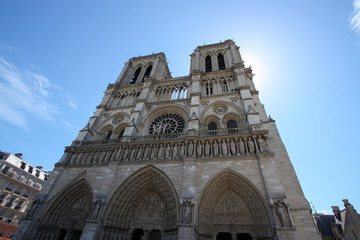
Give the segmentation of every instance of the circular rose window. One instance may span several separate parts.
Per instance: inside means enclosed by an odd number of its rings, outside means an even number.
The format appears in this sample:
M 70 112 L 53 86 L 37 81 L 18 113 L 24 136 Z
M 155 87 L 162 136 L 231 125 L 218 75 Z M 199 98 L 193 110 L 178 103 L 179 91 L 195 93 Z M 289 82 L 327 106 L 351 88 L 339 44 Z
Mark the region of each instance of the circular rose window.
M 176 114 L 170 114 L 165 114 L 161 116 L 154 120 L 150 126 L 149 130 L 149 134 L 165 134 L 178 133 L 183 132 L 185 124 L 185 123 L 184 119 L 180 116 Z

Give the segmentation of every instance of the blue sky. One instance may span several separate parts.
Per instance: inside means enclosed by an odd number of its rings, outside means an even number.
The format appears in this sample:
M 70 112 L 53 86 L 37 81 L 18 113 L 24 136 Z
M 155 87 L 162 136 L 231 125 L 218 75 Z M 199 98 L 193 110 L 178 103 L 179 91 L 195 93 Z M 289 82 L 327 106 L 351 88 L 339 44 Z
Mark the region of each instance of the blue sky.
M 360 182 L 359 164 L 360 132 L 357 122 L 360 116 L 360 1 L 347 0 L 315 1 L 305 0 L 299 1 L 124 1 L 12 1 L 2 0 L 0 4 L 0 130 L 1 136 L 0 149 L 13 153 L 22 152 L 26 161 L 34 165 L 40 165 L 50 171 L 63 154 L 64 147 L 70 145 L 79 130 L 84 127 L 100 102 L 107 85 L 114 82 L 128 59 L 135 56 L 165 52 L 173 77 L 189 75 L 190 55 L 197 46 L 232 39 L 238 44 L 246 66 L 251 65 L 255 74 L 254 81 L 267 111 L 276 122 L 307 199 L 315 205 L 317 211 L 328 211 L 331 205 L 342 205 L 341 199 L 347 198 L 360 212 L 360 194 L 357 186 Z

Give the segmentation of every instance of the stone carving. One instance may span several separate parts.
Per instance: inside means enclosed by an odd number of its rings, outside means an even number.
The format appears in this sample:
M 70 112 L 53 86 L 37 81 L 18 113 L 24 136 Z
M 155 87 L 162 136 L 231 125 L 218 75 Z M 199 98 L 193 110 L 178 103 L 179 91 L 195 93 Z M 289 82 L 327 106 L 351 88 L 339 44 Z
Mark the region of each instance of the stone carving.
M 129 160 L 131 160 L 129 161 L 135 160 L 136 148 L 137 147 L 133 146 L 131 151 Z
M 245 150 L 245 146 L 243 141 L 242 138 L 240 138 L 239 143 L 239 150 L 240 154 L 244 154 L 245 155 L 246 154 Z
M 165 159 L 169 159 L 170 157 L 171 150 L 169 142 L 166 146 L 165 153 Z
M 136 157 L 137 160 L 142 159 L 143 147 L 144 146 L 140 146 L 140 148 L 138 150 Z
M 202 156 L 202 144 L 199 140 L 197 143 L 197 156 L 200 157 Z
M 273 203 L 272 206 L 275 212 L 276 218 L 279 226 L 282 227 L 292 227 L 292 222 L 291 220 L 289 211 L 288 206 L 284 201 L 278 200 Z
M 144 152 L 143 159 L 148 159 L 149 152 L 150 150 L 149 145 L 146 145 L 145 151 Z
M 105 113 L 104 116 L 106 118 L 110 116 L 112 114 L 108 112 L 109 113 Z
M 208 141 L 206 141 L 205 144 L 205 156 L 208 157 L 210 156 L 210 146 Z
M 103 201 L 102 199 L 98 199 L 98 201 L 97 199 L 93 205 L 92 211 L 88 220 L 89 221 L 94 221 L 94 222 L 98 221 L 98 220 L 100 213 L 101 210 L 103 205 Z
M 156 158 L 157 148 L 156 144 L 153 144 L 153 146 L 151 150 L 150 159 L 155 159 Z
M 190 141 L 188 147 L 188 157 L 190 157 L 194 155 L 193 150 L 194 148 L 193 143 L 194 142 Z
M 260 135 L 258 138 L 259 151 L 263 153 L 271 152 L 270 151 L 268 144 L 266 140 L 264 141 L 261 137 Z
M 219 154 L 219 149 L 218 142 L 215 140 L 213 144 L 213 154 L 214 156 L 218 156 Z
M 160 145 L 157 157 L 159 159 L 163 159 L 163 144 L 160 144 Z
M 182 219 L 181 219 L 183 224 L 187 224 L 188 225 L 192 224 L 192 208 L 191 199 L 184 199 L 182 209 L 183 207 L 182 214 Z
M 208 105 L 210 102 L 211 101 L 201 101 L 201 103 L 204 107 Z
M 255 152 L 255 145 L 251 138 L 252 137 L 249 137 L 247 143 L 248 141 L 248 146 L 249 152 L 250 154 L 254 154 Z
M 236 148 L 235 143 L 233 139 L 231 139 L 230 142 L 230 147 L 231 153 L 232 155 L 236 155 Z
M 182 141 L 180 148 L 180 157 L 184 157 L 185 155 L 185 146 L 183 142 Z
M 228 109 L 229 108 L 225 105 L 218 105 L 213 107 L 213 112 L 217 114 L 218 115 L 222 115 L 226 113 Z
M 124 120 L 124 117 L 122 116 L 117 116 L 119 117 L 115 117 L 112 122 L 114 125 L 118 125 L 120 123 Z
M 224 156 L 226 156 L 228 154 L 227 145 L 226 141 L 225 140 L 224 138 L 221 144 L 222 154 Z
M 176 142 L 173 148 L 172 158 L 175 159 L 178 157 L 178 146 Z

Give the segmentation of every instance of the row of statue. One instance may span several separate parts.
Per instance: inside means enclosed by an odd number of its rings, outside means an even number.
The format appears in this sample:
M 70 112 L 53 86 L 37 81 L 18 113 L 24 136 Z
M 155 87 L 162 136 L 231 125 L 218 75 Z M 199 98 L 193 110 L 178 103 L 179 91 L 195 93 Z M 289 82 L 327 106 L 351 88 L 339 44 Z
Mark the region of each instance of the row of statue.
M 66 153 L 60 161 L 62 163 L 82 164 L 99 163 L 111 161 L 124 161 L 147 160 L 179 159 L 186 157 L 218 157 L 229 156 L 250 155 L 260 153 L 265 153 L 270 152 L 270 149 L 266 139 L 262 136 L 257 137 L 237 138 L 226 139 L 194 141 L 191 140 L 187 142 L 159 143 L 147 144 L 141 145 L 137 144 L 129 145 L 124 144 L 117 147 L 77 151 Z

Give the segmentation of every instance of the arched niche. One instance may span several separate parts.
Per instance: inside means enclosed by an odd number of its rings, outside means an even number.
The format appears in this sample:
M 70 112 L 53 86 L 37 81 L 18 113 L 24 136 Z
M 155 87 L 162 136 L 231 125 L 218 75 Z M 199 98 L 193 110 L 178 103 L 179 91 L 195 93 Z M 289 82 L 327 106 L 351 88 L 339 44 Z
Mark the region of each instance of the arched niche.
M 199 203 L 197 219 L 197 232 L 200 239 L 211 239 L 221 232 L 235 234 L 241 233 L 245 234 L 249 234 L 255 239 L 272 239 L 272 224 L 270 218 L 270 210 L 264 199 L 259 191 L 250 181 L 240 174 L 230 169 L 225 169 L 212 178 L 204 188 L 201 194 Z
M 93 199 L 92 189 L 87 181 L 83 178 L 75 182 L 71 183 L 49 200 L 47 206 L 49 206 L 45 211 L 44 217 L 42 218 L 32 239 L 60 239 L 64 238 L 71 239 L 79 239 L 85 226 L 86 220 L 92 209 Z
M 115 192 L 110 200 L 103 217 L 103 226 L 100 239 L 106 239 L 110 235 L 119 238 L 123 237 L 130 238 L 135 231 L 146 230 L 160 230 L 162 235 L 170 236 L 174 237 L 177 236 L 177 229 L 179 205 L 176 191 L 171 181 L 161 170 L 149 165 L 135 172 L 124 181 Z

